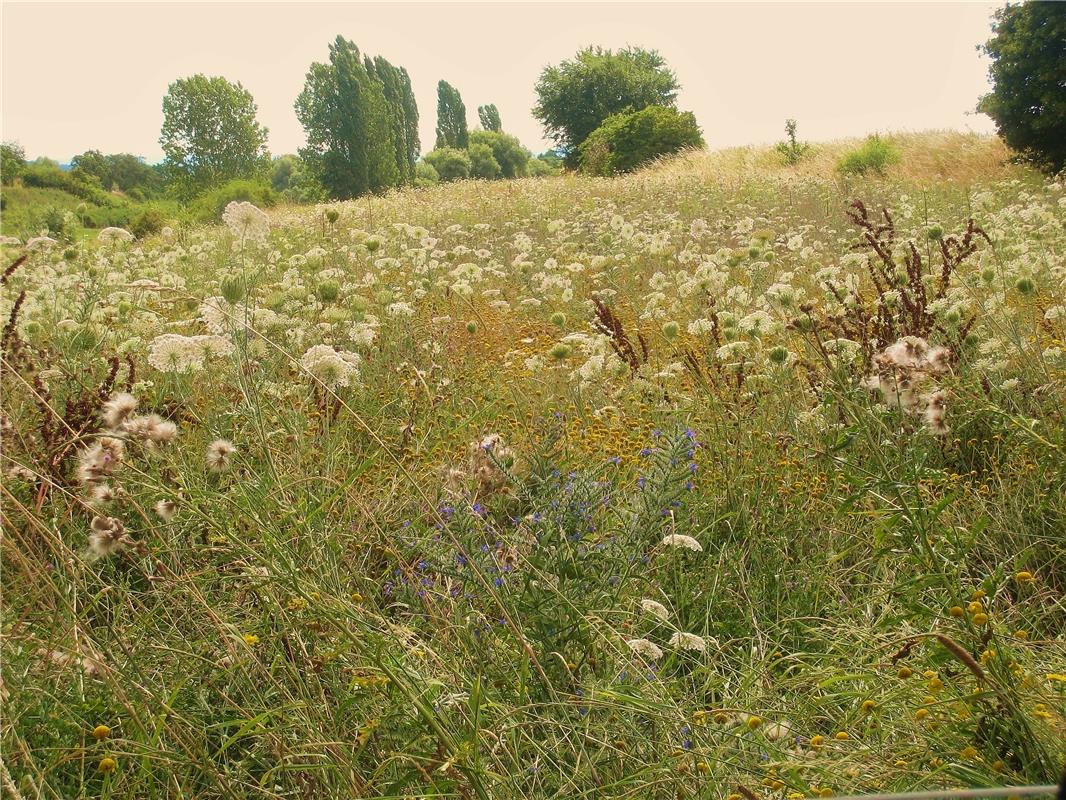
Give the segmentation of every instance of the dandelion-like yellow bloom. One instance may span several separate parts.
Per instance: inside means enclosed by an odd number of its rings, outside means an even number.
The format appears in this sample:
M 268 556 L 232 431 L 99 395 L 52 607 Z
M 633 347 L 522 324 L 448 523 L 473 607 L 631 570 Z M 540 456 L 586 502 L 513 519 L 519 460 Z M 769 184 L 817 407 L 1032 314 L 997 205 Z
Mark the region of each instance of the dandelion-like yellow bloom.
M 103 757 L 98 764 L 98 770 L 105 774 L 113 773 L 117 768 L 117 764 L 116 760 L 110 757 Z
M 246 645 L 253 647 L 259 644 L 260 640 L 258 636 L 254 634 L 244 634 L 242 638 Z
M 95 727 L 92 732 L 92 736 L 98 741 L 101 741 L 109 737 L 111 730 L 107 725 L 100 724 Z

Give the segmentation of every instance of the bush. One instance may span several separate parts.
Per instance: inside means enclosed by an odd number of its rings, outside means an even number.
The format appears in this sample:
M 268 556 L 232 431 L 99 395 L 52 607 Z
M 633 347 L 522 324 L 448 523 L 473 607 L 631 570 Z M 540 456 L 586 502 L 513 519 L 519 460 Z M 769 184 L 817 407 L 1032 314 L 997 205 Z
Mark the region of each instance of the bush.
M 475 144 L 482 144 L 490 147 L 494 158 L 499 165 L 504 178 L 511 178 L 524 177 L 528 174 L 528 163 L 530 159 L 530 153 L 524 148 L 516 137 L 501 132 L 485 131 L 474 131 L 469 134 L 471 147 Z
M 415 185 L 422 187 L 434 185 L 440 181 L 440 177 L 436 170 L 433 166 L 424 160 L 419 160 L 415 166 Z
M 278 196 L 268 182 L 252 180 L 237 179 L 228 182 L 196 198 L 189 208 L 191 216 L 197 221 L 210 223 L 220 221 L 222 213 L 228 203 L 234 201 L 248 201 L 261 208 L 271 207 L 278 202 Z
M 450 181 L 467 178 L 471 175 L 472 165 L 471 160 L 466 151 L 448 147 L 442 147 L 425 154 L 424 161 L 434 168 L 442 181 Z
M 493 180 L 501 178 L 503 173 L 500 165 L 493 155 L 492 149 L 487 144 L 477 143 L 471 143 L 468 149 L 468 154 L 471 165 L 471 176 L 478 178 Z
M 864 175 L 871 171 L 881 176 L 888 166 L 898 163 L 901 158 L 899 151 L 892 143 L 876 134 L 867 138 L 861 146 L 844 154 L 838 162 L 836 168 L 842 175 Z
M 166 216 L 160 209 L 153 207 L 147 207 L 134 217 L 129 225 L 130 232 L 139 239 L 158 233 L 164 226 L 167 220 Z
M 631 171 L 659 157 L 675 153 L 685 148 L 702 147 L 704 142 L 693 113 L 660 106 L 649 106 L 639 111 L 612 115 L 579 146 L 579 163 L 582 171 L 597 175 L 611 175 Z

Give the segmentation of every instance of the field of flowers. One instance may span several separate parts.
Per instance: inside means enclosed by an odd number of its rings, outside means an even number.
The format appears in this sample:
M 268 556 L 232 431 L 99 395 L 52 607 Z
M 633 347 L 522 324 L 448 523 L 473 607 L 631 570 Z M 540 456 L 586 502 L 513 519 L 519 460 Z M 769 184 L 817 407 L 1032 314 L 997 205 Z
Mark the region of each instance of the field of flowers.
M 173 229 L 137 242 L 117 228 L 73 247 L 42 238 L 3 245 L 3 657 L 2 780 L 6 796 L 32 798 L 607 797 L 789 800 L 885 790 L 1055 782 L 1066 755 L 1066 199 L 1063 184 L 1009 165 L 995 140 L 917 134 L 899 139 L 904 160 L 885 177 L 842 181 L 831 172 L 832 144 L 795 169 L 777 165 L 772 150 L 692 154 L 628 177 L 467 182 L 344 203 L 270 211 L 233 203 L 220 227 Z

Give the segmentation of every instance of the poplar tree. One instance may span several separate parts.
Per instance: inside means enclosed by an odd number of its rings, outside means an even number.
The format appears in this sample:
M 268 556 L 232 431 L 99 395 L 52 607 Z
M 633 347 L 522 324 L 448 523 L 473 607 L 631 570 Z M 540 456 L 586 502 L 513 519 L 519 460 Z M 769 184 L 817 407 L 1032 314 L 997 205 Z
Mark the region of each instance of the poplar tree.
M 484 130 L 498 133 L 503 131 L 500 116 L 497 107 L 493 104 L 479 106 L 478 113 L 481 126 Z
M 465 106 L 458 91 L 446 81 L 442 80 L 438 84 L 437 124 L 436 131 L 436 148 L 449 147 L 464 150 L 468 147 L 468 132 Z
M 382 57 L 362 56 L 354 43 L 339 36 L 331 46 L 329 64 L 313 63 L 307 75 L 304 88 L 295 104 L 297 115 L 307 134 L 307 145 L 299 153 L 333 198 L 348 198 L 379 191 L 412 180 L 418 151 L 417 135 L 412 142 L 411 131 L 417 129 L 417 110 L 406 71 L 399 70 Z

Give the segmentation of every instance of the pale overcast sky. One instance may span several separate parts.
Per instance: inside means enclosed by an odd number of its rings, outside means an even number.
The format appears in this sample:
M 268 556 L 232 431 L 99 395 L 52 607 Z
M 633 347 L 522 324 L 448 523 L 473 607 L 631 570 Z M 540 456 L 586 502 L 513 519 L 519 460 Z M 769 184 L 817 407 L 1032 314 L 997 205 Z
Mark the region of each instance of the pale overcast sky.
M 823 140 L 880 131 L 943 128 L 992 132 L 990 119 L 971 110 L 987 86 L 987 63 L 975 47 L 988 38 L 994 4 L 976 3 L 534 3 L 92 3 L 4 2 L 2 6 L 2 139 L 21 142 L 29 157 L 44 155 L 63 161 L 87 149 L 135 153 L 157 161 L 162 98 L 171 80 L 200 72 L 241 82 L 254 96 L 274 154 L 294 152 L 305 139 L 292 107 L 311 62 L 327 60 L 327 46 L 338 33 L 352 40 L 365 52 L 382 55 L 410 72 L 420 110 L 423 151 L 433 148 L 437 81 L 445 78 L 460 90 L 473 128 L 478 104 L 496 103 L 506 129 L 536 152 L 549 145 L 531 111 L 539 71 L 591 43 L 611 48 L 634 45 L 658 49 L 680 78 L 679 108 L 693 110 L 711 148 L 778 140 L 786 117 L 798 118 L 801 138 Z

